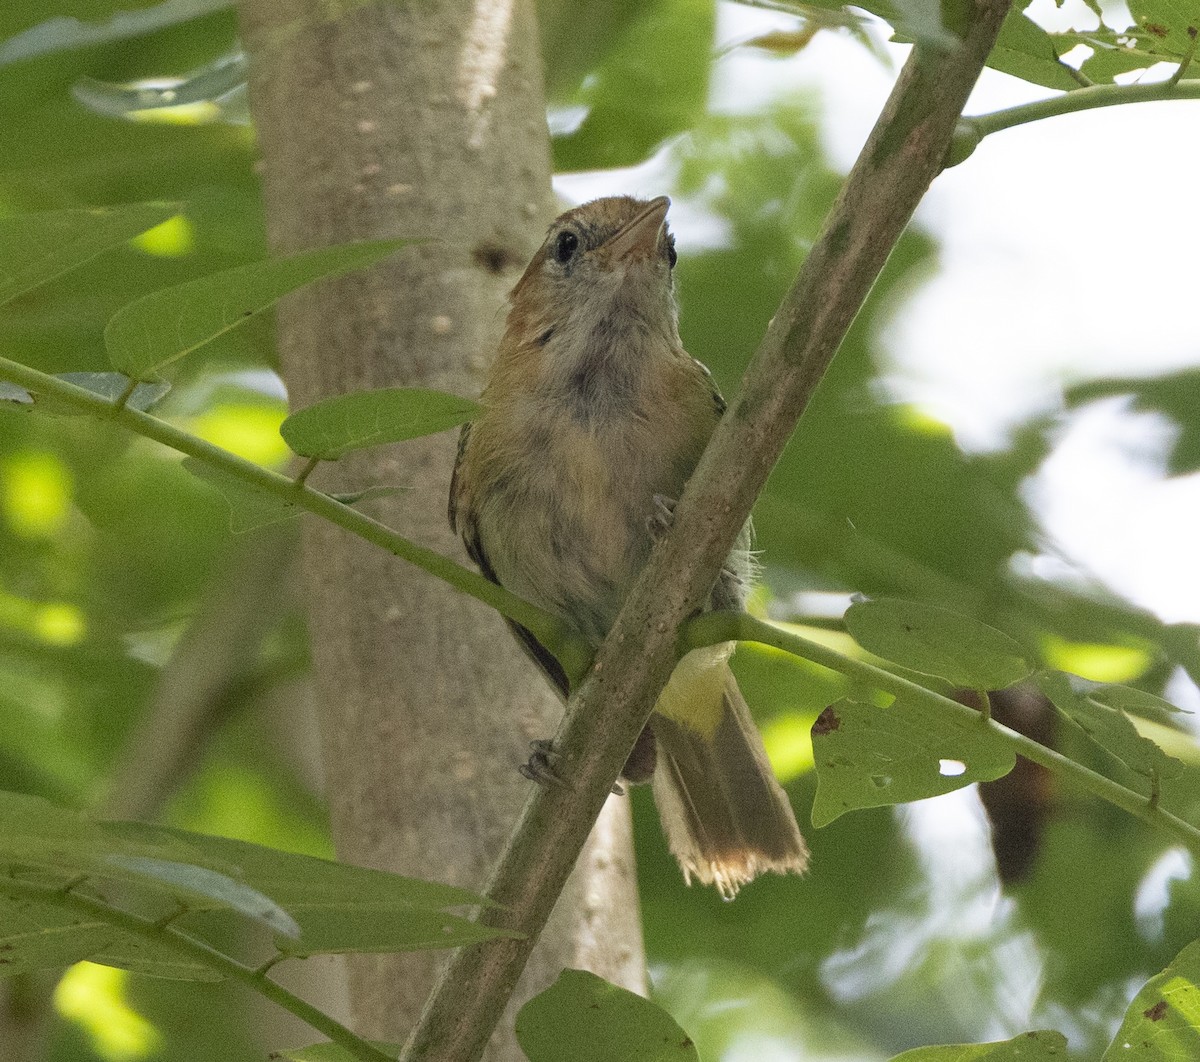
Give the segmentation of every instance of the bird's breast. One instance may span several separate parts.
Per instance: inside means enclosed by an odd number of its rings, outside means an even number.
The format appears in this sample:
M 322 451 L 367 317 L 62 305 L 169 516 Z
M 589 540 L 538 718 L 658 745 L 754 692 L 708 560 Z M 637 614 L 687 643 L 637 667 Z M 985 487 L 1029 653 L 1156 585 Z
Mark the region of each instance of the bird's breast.
M 648 556 L 652 540 L 647 525 L 655 494 L 677 496 L 685 478 L 664 457 L 647 418 L 634 414 L 606 417 L 602 423 L 580 419 L 568 408 L 550 409 L 534 400 L 506 413 L 507 438 L 493 448 L 494 469 L 482 478 L 476 509 L 481 540 L 501 584 L 569 620 L 584 633 L 599 641 L 608 630 L 630 585 Z

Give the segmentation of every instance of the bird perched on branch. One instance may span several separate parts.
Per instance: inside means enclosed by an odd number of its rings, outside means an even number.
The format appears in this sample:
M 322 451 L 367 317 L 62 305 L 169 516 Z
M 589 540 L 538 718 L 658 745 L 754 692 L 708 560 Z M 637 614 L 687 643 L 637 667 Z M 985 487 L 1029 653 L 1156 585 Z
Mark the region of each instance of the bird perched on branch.
M 564 620 L 598 646 L 607 633 L 726 406 L 706 367 L 685 352 L 679 339 L 672 273 L 677 254 L 666 224 L 667 197 L 646 201 L 624 196 L 599 199 L 561 214 L 511 294 L 506 328 L 476 420 L 462 429 L 448 516 L 485 576 Z M 665 836 L 687 879 L 715 885 L 728 897 L 763 871 L 803 872 L 808 854 L 789 801 L 772 773 L 762 742 L 729 666 L 733 644 L 692 651 L 678 664 L 623 772 L 629 782 L 651 781 Z M 752 567 L 748 527 L 710 595 L 710 608 L 741 608 Z M 559 663 L 525 628 L 510 623 L 524 648 L 565 698 L 569 683 Z

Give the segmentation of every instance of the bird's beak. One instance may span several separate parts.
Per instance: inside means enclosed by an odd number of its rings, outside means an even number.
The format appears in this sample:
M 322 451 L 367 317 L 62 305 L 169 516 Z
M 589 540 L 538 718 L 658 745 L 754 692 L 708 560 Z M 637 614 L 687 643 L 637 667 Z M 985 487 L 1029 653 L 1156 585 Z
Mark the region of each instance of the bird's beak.
M 611 264 L 625 263 L 652 258 L 658 252 L 659 242 L 671 200 L 665 196 L 659 196 L 648 204 L 646 208 L 605 243 L 603 249 L 605 256 Z

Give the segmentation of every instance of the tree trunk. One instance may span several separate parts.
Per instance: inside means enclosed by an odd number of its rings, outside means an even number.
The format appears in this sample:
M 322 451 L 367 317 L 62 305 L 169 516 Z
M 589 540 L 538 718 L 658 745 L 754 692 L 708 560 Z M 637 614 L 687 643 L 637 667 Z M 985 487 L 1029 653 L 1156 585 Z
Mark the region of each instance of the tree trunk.
M 533 14 L 526 0 L 412 0 L 332 8 L 306 0 L 241 0 L 242 35 L 251 57 L 251 100 L 264 160 L 264 187 L 270 243 L 277 253 L 358 239 L 405 235 L 435 237 L 367 272 L 308 288 L 280 306 L 278 344 L 294 409 L 333 394 L 380 386 L 424 385 L 464 394 L 477 394 L 503 323 L 502 300 L 538 244 L 552 211 L 548 142 Z M 345 860 L 480 889 L 529 789 L 516 771 L 530 739 L 553 734 L 560 708 L 490 611 L 367 543 L 314 519 L 304 528 L 305 575 L 335 842 Z M 525 996 L 543 987 L 564 966 L 584 966 L 636 990 L 645 984 L 626 801 L 613 798 L 527 976 Z M 446 526 L 444 507 L 456 440 L 445 435 L 353 456 L 317 470 L 312 481 L 325 487 L 396 483 L 413 489 L 376 509 L 381 519 L 424 544 L 461 555 Z M 417 1017 L 443 954 L 361 957 L 351 962 L 351 1003 L 362 1034 L 402 1040 Z M 511 1014 L 493 1041 L 492 1059 L 523 1058 L 511 1039 Z

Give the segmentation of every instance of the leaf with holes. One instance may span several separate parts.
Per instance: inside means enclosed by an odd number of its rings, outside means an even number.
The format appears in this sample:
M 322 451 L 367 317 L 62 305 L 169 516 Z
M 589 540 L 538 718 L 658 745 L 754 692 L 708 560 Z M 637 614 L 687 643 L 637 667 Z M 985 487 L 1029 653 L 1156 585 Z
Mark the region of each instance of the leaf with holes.
M 894 1057 L 890 1062 L 1065 1062 L 1067 1051 L 1067 1041 L 1063 1034 L 1055 1031 L 1026 1032 L 1005 1042 L 933 1046 L 912 1049 Z
M 1115 1038 L 1102 1057 L 1103 1062 L 1191 1062 L 1200 1057 L 1200 940 L 1184 948 L 1164 971 L 1147 982 L 1131 1003 Z
M 480 408 L 475 402 L 447 393 L 421 388 L 385 388 L 334 396 L 294 413 L 282 422 L 280 433 L 293 451 L 302 456 L 324 460 L 335 460 L 354 450 L 406 440 L 437 433 L 462 424 L 474 417 Z
M 1141 735 L 1125 713 L 1092 695 L 1098 691 L 1102 697 L 1113 698 L 1112 687 L 1103 686 L 1063 672 L 1047 671 L 1038 674 L 1035 681 L 1059 712 L 1083 731 L 1091 740 L 1124 763 L 1135 772 L 1151 779 L 1169 779 L 1177 776 L 1184 770 L 1185 764 L 1166 753 L 1153 741 Z
M 108 249 L 119 245 L 160 224 L 179 212 L 179 205 L 168 203 L 137 203 L 122 206 L 87 209 L 76 209 L 20 214 L 0 219 L 0 305 L 30 290 L 84 264 Z
M 1004 688 L 1028 676 L 1033 671 L 1020 645 L 1006 634 L 973 618 L 933 606 L 915 602 L 884 598 L 856 602 L 846 611 L 845 624 L 850 634 L 868 651 L 911 670 L 943 678 L 958 686 L 986 690 Z
M 283 296 L 321 278 L 331 277 L 369 266 L 414 241 L 391 239 L 328 247 L 230 269 L 148 294 L 121 308 L 107 323 L 104 334 L 111 364 L 127 376 L 141 380 L 151 377 L 156 371 L 185 356 L 274 304 Z
M 1016 758 L 1007 745 L 984 725 L 983 720 L 929 707 L 922 700 L 898 698 L 886 709 L 845 699 L 825 709 L 811 728 L 818 786 L 812 814 L 813 826 L 821 827 L 852 810 L 904 803 L 947 793 L 978 781 L 995 780 L 1011 771 Z
M 565 969 L 554 984 L 523 1005 L 516 1019 L 516 1038 L 531 1062 L 617 1062 L 699 1062 L 699 1055 L 693 1041 L 668 1013 L 653 1003 L 587 971 Z

